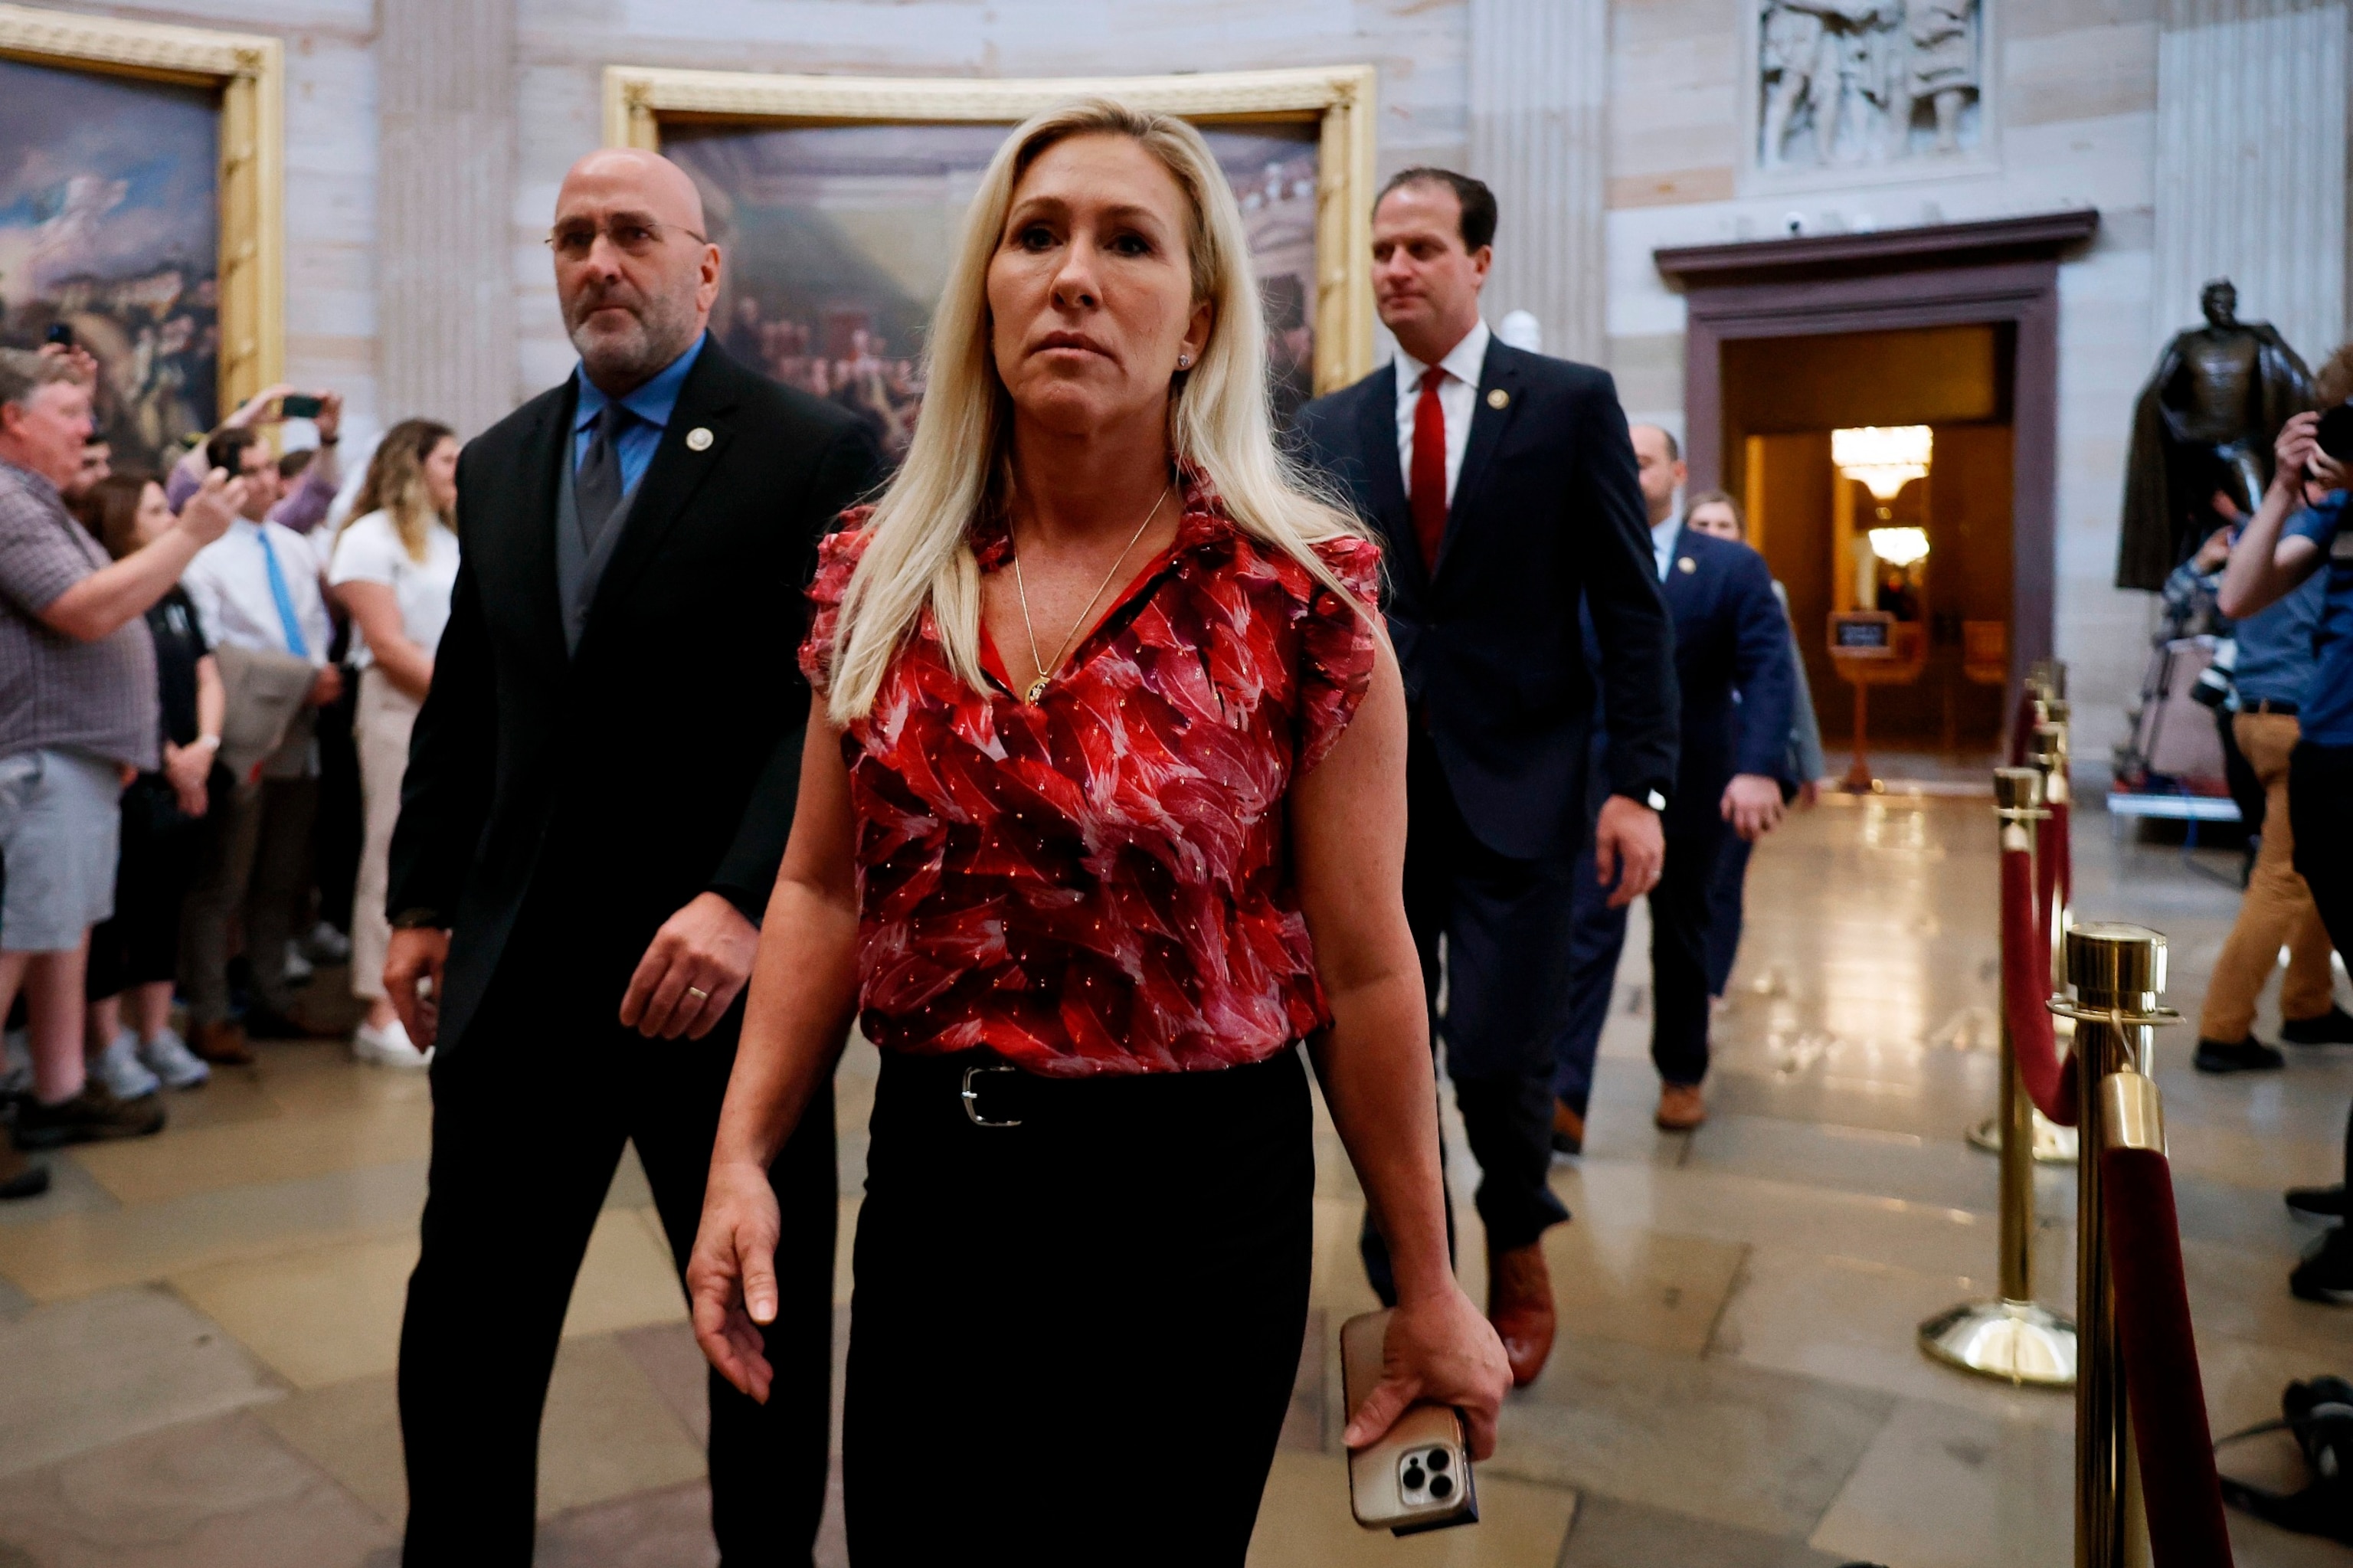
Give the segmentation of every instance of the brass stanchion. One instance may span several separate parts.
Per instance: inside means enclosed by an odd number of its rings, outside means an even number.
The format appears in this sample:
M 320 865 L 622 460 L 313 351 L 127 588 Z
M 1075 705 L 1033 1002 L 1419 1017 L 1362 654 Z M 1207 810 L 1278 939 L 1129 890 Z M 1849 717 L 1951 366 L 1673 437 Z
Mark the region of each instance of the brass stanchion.
M 2071 800 L 2064 700 L 2039 694 L 2033 702 L 2037 719 L 2027 745 L 2027 761 L 2042 780 L 2040 801 L 2045 808 L 2067 805 Z M 2028 1115 L 2032 1158 L 2035 1162 L 2073 1166 L 2078 1161 L 2080 1144 L 2077 1129 L 2054 1123 L 2030 1105 Z M 2063 896 L 2071 880 L 2062 870 L 2052 876 L 2052 903 L 2044 915 L 2051 936 L 2052 990 L 2064 990 L 2063 940 L 2068 916 Z M 2003 1147 L 2004 1118 L 1999 1114 L 1970 1129 L 1967 1139 L 1972 1146 L 1999 1154 Z M 2073 1028 L 2063 1018 L 2057 1026 L 2063 1032 Z M 2063 1032 L 2061 1048 L 2063 1056 L 2065 1035 Z
M 1918 1342 L 1927 1355 L 1964 1370 L 2019 1384 L 2067 1387 L 2076 1379 L 2077 1344 L 2073 1324 L 2033 1301 L 2031 1250 L 2035 1222 L 2032 1162 L 2039 1155 L 2032 1122 L 2042 1120 L 2027 1093 L 2017 1059 L 2015 1036 L 2006 1005 L 2000 1010 L 2000 1108 L 1994 1146 L 2000 1156 L 1999 1227 L 1999 1295 L 1994 1300 L 1963 1303 L 1919 1325 Z M 2000 768 L 1995 772 L 1996 812 L 2004 853 L 2031 853 L 2031 821 L 2042 816 L 2042 775 L 2035 768 Z
M 2093 1157 L 2079 1166 L 2078 1289 L 2079 1376 L 2076 1387 L 2076 1568 L 2118 1568 L 2147 1561 L 2146 1522 L 2137 1497 L 2113 1276 L 2110 1269 L 2100 1160 Z M 2112 1073 L 2149 1073 L 2153 1027 L 2179 1019 L 2158 1001 L 2165 988 L 2166 940 L 2159 933 L 2130 924 L 2094 923 L 2075 927 L 2065 935 L 2065 961 L 2074 998 L 2053 997 L 2052 1011 L 2073 1021 L 2083 1148 L 2092 1151 L 2106 1148 L 2111 1107 L 2103 1085 Z

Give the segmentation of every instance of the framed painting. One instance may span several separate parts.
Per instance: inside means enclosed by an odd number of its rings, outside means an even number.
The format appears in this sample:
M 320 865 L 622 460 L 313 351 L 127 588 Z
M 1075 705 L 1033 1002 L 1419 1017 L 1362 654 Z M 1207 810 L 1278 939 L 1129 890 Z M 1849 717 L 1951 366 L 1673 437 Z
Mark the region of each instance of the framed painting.
M 100 364 L 98 417 L 121 468 L 162 467 L 177 440 L 215 425 L 222 409 L 280 378 L 282 368 L 282 47 L 279 39 L 0 5 L 0 343 L 30 347 L 63 328 Z
M 1239 196 L 1263 298 L 1275 412 L 1282 424 L 1310 397 L 1346 385 L 1372 369 L 1369 201 L 1374 150 L 1374 69 L 1355 66 L 1259 72 L 1109 79 L 948 79 L 790 76 L 608 67 L 605 77 L 607 143 L 660 150 L 684 166 L 702 187 L 713 235 L 729 255 L 713 323 L 731 352 L 790 384 L 844 403 L 868 418 L 892 456 L 903 451 L 921 397 L 923 338 L 977 178 L 1011 126 L 1038 111 L 1092 91 L 1186 118 L 1201 128 Z

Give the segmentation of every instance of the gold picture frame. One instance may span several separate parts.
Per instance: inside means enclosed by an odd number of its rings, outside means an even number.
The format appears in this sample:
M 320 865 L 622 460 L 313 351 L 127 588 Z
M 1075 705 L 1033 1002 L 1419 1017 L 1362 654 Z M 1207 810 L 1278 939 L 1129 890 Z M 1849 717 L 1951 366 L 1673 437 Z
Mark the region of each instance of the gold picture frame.
M 1375 172 L 1377 72 L 1369 64 L 1256 71 L 1103 78 L 1009 79 L 926 79 L 796 75 L 608 66 L 603 74 L 605 143 L 659 151 L 664 123 L 822 126 L 875 123 L 1009 124 L 1078 96 L 1097 93 L 1198 122 L 1313 122 L 1318 126 L 1314 387 L 1318 396 L 1349 385 L 1373 370 L 1370 202 Z
M 219 408 L 224 412 L 282 377 L 284 363 L 283 159 L 283 44 L 273 37 L 117 19 L 0 4 L 0 57 L 39 65 L 207 89 L 219 93 Z

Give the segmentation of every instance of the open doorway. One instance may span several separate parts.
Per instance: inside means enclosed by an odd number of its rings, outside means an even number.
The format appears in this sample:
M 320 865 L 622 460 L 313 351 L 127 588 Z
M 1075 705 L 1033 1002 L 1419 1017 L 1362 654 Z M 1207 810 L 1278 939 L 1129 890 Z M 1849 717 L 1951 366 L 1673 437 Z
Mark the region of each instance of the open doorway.
M 1838 675 L 1827 649 L 1832 611 L 1880 609 L 1893 613 L 1915 649 L 1905 678 L 1873 688 L 1866 731 L 1872 748 L 1934 754 L 1972 771 L 1997 754 L 2006 715 L 2004 687 L 2012 646 L 2015 328 L 2006 322 L 1736 340 L 1722 343 L 1723 478 L 1750 514 L 1750 537 L 1784 587 L 1829 752 L 1852 744 L 1855 690 Z M 1859 428 L 1926 427 L 1926 475 L 1881 477 L 1875 486 L 1842 472 L 1833 461 L 1833 431 Z

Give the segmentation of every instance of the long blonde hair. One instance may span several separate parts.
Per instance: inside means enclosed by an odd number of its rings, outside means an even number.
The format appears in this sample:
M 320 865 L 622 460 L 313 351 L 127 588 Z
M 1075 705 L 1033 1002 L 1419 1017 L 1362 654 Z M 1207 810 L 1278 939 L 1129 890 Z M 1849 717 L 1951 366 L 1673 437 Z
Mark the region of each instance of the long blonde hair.
M 1187 122 L 1093 96 L 1040 113 L 1013 131 L 981 178 L 934 319 L 928 354 L 928 386 L 906 460 L 865 524 L 870 539 L 842 601 L 829 680 L 828 715 L 845 726 L 869 715 L 893 656 L 929 607 L 949 666 L 975 689 L 987 689 L 979 661 L 980 570 L 967 534 L 974 520 L 1004 504 L 1012 407 L 993 356 L 987 279 L 1019 178 L 1047 148 L 1075 134 L 1109 133 L 1128 136 L 1162 163 L 1185 194 L 1194 299 L 1213 305 L 1212 329 L 1197 366 L 1176 376 L 1169 421 L 1173 457 L 1208 479 L 1240 530 L 1293 557 L 1345 601 L 1356 602 L 1312 546 L 1361 532 L 1346 514 L 1319 496 L 1277 450 L 1272 438 L 1261 308 L 1240 209 L 1206 142 Z
M 454 530 L 454 519 L 433 505 L 425 474 L 425 462 L 442 440 L 455 439 L 449 427 L 429 419 L 413 418 L 396 423 L 379 440 L 343 526 L 381 510 L 388 514 L 409 558 L 421 565 L 427 559 L 430 528 L 437 524 Z

